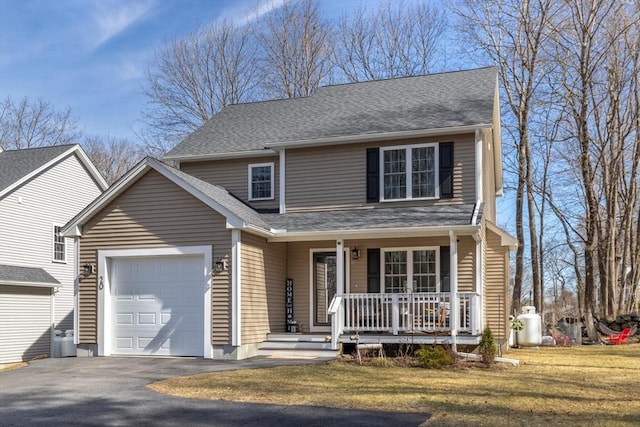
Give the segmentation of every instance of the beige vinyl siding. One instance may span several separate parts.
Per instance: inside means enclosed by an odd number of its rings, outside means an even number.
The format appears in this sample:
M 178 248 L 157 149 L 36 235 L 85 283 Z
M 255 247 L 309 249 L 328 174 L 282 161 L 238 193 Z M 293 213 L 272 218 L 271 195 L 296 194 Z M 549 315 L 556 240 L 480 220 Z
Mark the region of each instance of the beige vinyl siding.
M 286 150 L 286 206 L 288 211 L 347 206 L 362 206 L 366 204 L 366 149 L 393 146 L 454 141 L 454 199 L 389 202 L 375 204 L 382 207 L 438 205 L 475 202 L 475 173 L 474 134 L 456 136 L 449 138 L 423 138 L 360 144 L 349 144 Z
M 242 259 L 241 264 L 241 302 L 242 324 L 241 335 L 243 344 L 263 342 L 269 332 L 285 332 L 285 292 L 286 270 L 286 243 L 269 243 L 264 239 L 258 236 L 243 232 L 241 246 Z
M 501 245 L 501 240 L 500 236 L 485 228 L 486 236 L 486 246 L 485 271 L 486 277 L 485 284 L 485 315 L 486 323 L 491 329 L 494 336 L 504 342 L 507 336 L 508 330 L 508 312 L 509 308 L 508 291 L 508 280 L 509 274 L 508 265 L 508 248 Z
M 51 288 L 45 288 L 14 286 L 0 286 L 0 364 L 5 363 L 30 360 L 37 356 L 44 355 L 49 356 L 51 349 L 51 317 L 52 313 L 51 298 Z
M 309 332 L 311 316 L 310 299 L 310 254 L 311 249 L 318 249 L 324 251 L 335 251 L 336 241 L 319 241 L 317 242 L 291 242 L 287 244 L 287 277 L 293 279 L 294 320 L 298 321 L 298 326 L 302 332 Z
M 495 175 L 492 131 L 488 129 L 484 129 L 482 137 L 483 141 L 483 153 L 482 157 L 483 169 L 483 188 L 484 210 L 484 218 L 492 222 L 496 222 L 496 205 L 495 182 Z
M 278 157 L 256 157 L 249 159 L 230 159 L 210 161 L 194 162 L 185 162 L 180 164 L 180 169 L 184 172 L 210 183 L 221 186 L 225 188 L 239 198 L 251 204 L 251 206 L 257 209 L 275 209 L 279 208 L 279 172 Z M 259 164 L 262 163 L 274 163 L 274 196 L 273 200 L 249 201 L 248 196 L 248 168 L 250 164 Z
M 83 235 L 80 241 L 80 265 L 87 263 L 97 264 L 98 250 L 123 248 L 149 248 L 183 246 L 213 245 L 213 259 L 224 258 L 228 260 L 228 270 L 214 276 L 212 280 L 212 345 L 225 345 L 230 343 L 231 319 L 230 297 L 231 293 L 231 231 L 226 228 L 226 219 L 155 171 L 151 170 L 92 218 L 83 228 Z M 98 271 L 94 275 L 79 282 L 79 340 L 84 344 L 97 343 L 97 299 L 96 280 L 102 273 Z

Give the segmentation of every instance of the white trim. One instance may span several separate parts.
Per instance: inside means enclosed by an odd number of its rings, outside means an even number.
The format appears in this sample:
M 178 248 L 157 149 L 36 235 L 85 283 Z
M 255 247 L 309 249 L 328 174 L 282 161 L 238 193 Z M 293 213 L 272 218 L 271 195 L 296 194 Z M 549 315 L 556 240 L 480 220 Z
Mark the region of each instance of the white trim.
M 268 148 L 276 150 L 279 148 L 287 148 L 310 147 L 322 145 L 344 144 L 366 142 L 405 139 L 421 137 L 437 136 L 456 135 L 474 132 L 478 128 L 492 128 L 492 123 L 480 123 L 472 125 L 458 126 L 438 128 L 404 131 L 390 132 L 386 132 L 375 134 L 364 134 L 339 136 L 306 140 L 286 141 L 266 144 Z
M 98 250 L 98 320 L 98 328 L 97 332 L 98 338 L 98 356 L 108 356 L 112 354 L 111 321 L 111 282 L 109 265 L 111 259 L 117 258 L 183 255 L 202 255 L 204 259 L 204 282 L 205 291 L 203 296 L 204 312 L 204 334 L 203 338 L 204 346 L 203 353 L 205 358 L 212 358 L 213 353 L 211 343 L 211 288 L 212 246 L 184 246 L 180 247 L 154 248 L 119 249 Z
M 453 352 L 457 352 L 457 343 L 456 339 L 459 326 L 459 315 L 458 286 L 458 259 L 457 236 L 454 230 L 449 231 L 450 245 L 450 320 L 452 347 Z
M 282 149 L 279 154 L 279 213 L 282 214 L 286 212 L 286 197 L 285 193 L 286 189 L 286 168 L 285 149 Z
M 73 342 L 75 345 L 79 344 L 79 299 L 80 269 L 79 246 L 79 237 L 73 237 L 75 273 L 74 277 L 73 310 L 73 323 L 74 327 Z
M 432 200 L 439 199 L 440 195 L 439 182 L 439 143 L 428 143 L 404 145 L 380 147 L 379 164 L 379 186 L 380 202 L 394 202 L 412 200 Z M 434 196 L 420 197 L 414 198 L 412 192 L 412 155 L 412 148 L 434 148 L 434 164 L 435 168 L 434 183 Z M 397 151 L 400 150 L 405 150 L 405 198 L 385 199 L 384 194 L 384 155 L 385 151 Z
M 385 282 L 385 253 L 390 252 L 407 252 L 407 283 L 404 293 L 409 293 L 414 292 L 413 287 L 413 252 L 423 250 L 431 250 L 435 251 L 436 257 L 435 264 L 436 262 L 436 292 L 440 292 L 441 273 L 440 270 L 440 246 L 422 246 L 418 247 L 392 247 L 380 248 L 380 293 L 386 293 Z
M 476 129 L 475 136 L 475 184 L 476 202 L 483 202 L 483 145 L 482 132 L 480 129 Z
M 478 325 L 478 330 L 483 331 L 484 330 L 483 319 L 483 303 L 484 299 L 483 288 L 484 279 L 482 276 L 482 264 L 483 260 L 482 253 L 482 241 L 476 241 L 476 252 L 475 285 L 475 291 L 479 296 L 479 303 L 475 314 L 476 320 L 476 325 Z
M 52 232 L 51 241 L 51 262 L 58 264 L 67 264 L 67 238 L 62 234 L 62 230 L 65 224 L 53 223 L 51 228 Z M 63 259 L 56 259 L 56 227 L 60 228 L 59 235 L 62 240 L 63 248 Z
M 510 250 L 515 251 L 518 245 L 517 239 L 496 225 L 489 221 L 486 221 L 486 225 L 489 230 L 500 236 L 501 240 L 501 246 L 508 246 Z
M 7 280 L 0 281 L 0 285 L 5 286 L 17 286 L 26 287 L 49 288 L 58 288 L 63 285 L 59 283 L 55 284 L 54 283 L 38 282 L 26 282 Z
M 241 313 L 242 292 L 241 267 L 241 232 L 237 229 L 233 229 L 231 233 L 232 239 L 232 309 L 232 346 L 240 346 L 242 342 L 241 333 L 242 335 L 242 326 L 241 322 L 242 318 Z
M 274 162 L 267 162 L 263 163 L 256 163 L 248 164 L 248 197 L 249 201 L 274 200 L 275 196 L 275 185 L 274 181 L 275 177 L 275 169 Z M 259 198 L 253 197 L 253 179 L 252 172 L 254 168 L 258 168 L 261 167 L 270 167 L 270 197 L 261 197 Z
M 462 225 L 460 226 L 443 226 L 421 227 L 400 227 L 373 229 L 351 230 L 343 230 L 337 231 L 333 230 L 304 232 L 286 232 L 279 234 L 273 234 L 266 239 L 270 242 L 320 241 L 323 240 L 332 240 L 349 237 L 349 239 L 366 239 L 386 237 L 425 237 L 448 236 L 449 230 L 454 230 L 460 234 L 473 235 L 479 232 L 481 226 L 477 225 Z
M 193 155 L 172 155 L 163 157 L 163 160 L 167 161 L 171 160 L 176 161 L 176 160 L 182 163 L 210 160 L 225 159 L 248 158 L 263 157 L 268 157 L 277 155 L 277 151 L 266 148 L 262 149 L 228 152 L 224 152 L 207 154 Z
M 31 172 L 2 190 L 0 190 L 0 198 L 7 194 L 8 194 L 21 185 L 57 163 L 71 154 L 76 153 L 83 164 L 92 176 L 98 185 L 103 191 L 107 189 L 108 185 L 102 176 L 97 170 L 80 146 L 76 144 L 71 147 L 70 148 Z
M 331 253 L 336 252 L 337 255 L 336 247 L 328 248 L 313 248 L 309 249 L 309 320 L 309 328 L 310 332 L 331 332 L 331 325 L 323 326 L 315 326 L 315 304 L 314 279 L 313 274 L 314 268 L 313 264 L 314 254 L 319 253 L 327 252 Z M 350 263 L 344 263 L 346 272 L 343 272 L 343 275 L 346 275 L 345 289 L 350 290 Z M 343 252 L 347 250 L 347 248 L 343 248 Z M 338 293 L 338 289 L 336 289 L 336 296 Z M 295 300 L 295 289 L 294 291 L 294 302 Z

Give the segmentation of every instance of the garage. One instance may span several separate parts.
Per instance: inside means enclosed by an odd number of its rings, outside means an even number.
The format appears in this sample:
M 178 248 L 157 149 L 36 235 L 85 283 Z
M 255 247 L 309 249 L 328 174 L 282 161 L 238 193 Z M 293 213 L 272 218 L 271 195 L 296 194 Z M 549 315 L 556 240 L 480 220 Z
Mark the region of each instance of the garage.
M 205 257 L 201 254 L 133 257 L 107 257 L 106 262 L 109 270 L 110 300 L 110 309 L 106 313 L 109 318 L 111 339 L 107 339 L 106 346 L 110 347 L 110 353 L 116 355 L 196 356 L 204 356 L 205 316 L 205 298 L 207 294 L 208 284 L 205 274 Z

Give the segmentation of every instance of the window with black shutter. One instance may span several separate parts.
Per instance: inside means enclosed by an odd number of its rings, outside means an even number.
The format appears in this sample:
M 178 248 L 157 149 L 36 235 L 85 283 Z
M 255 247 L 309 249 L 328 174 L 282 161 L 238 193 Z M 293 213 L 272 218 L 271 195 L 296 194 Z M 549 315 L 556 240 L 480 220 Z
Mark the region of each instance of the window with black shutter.
M 369 248 L 367 251 L 367 293 L 380 293 L 380 248 Z
M 453 179 L 454 155 L 453 142 L 441 142 L 439 145 L 439 172 L 440 198 L 453 198 Z

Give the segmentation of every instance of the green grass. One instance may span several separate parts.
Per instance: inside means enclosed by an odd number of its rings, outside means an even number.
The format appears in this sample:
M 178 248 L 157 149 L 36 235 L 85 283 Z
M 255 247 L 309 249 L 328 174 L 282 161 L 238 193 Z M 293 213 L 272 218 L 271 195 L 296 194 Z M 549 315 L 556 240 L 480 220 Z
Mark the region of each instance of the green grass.
M 592 346 L 514 350 L 504 356 L 521 360 L 520 366 L 500 365 L 487 369 L 476 363 L 444 369 L 425 369 L 402 366 L 361 366 L 354 363 L 332 362 L 327 364 L 211 373 L 175 378 L 150 384 L 149 388 L 155 391 L 181 397 L 292 405 L 309 405 L 344 408 L 418 412 L 432 414 L 426 426 L 640 426 L 640 343 L 626 346 Z

